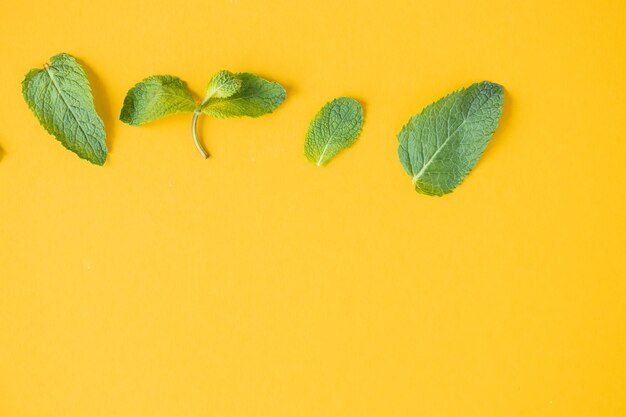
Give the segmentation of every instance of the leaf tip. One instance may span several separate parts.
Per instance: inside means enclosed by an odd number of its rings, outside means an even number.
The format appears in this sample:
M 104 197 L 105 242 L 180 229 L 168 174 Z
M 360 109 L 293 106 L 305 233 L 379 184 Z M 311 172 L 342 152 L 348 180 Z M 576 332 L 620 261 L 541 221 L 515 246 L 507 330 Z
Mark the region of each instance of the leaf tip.
M 482 87 L 486 89 L 492 90 L 500 94 L 504 91 L 504 87 L 500 84 L 486 80 L 478 84 Z

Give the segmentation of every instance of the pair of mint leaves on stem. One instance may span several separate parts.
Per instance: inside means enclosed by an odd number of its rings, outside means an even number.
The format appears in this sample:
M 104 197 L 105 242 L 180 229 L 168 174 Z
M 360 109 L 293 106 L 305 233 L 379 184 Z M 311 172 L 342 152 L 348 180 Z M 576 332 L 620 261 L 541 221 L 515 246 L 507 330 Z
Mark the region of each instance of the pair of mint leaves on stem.
M 278 83 L 269 81 L 250 73 L 233 73 L 224 70 L 215 74 L 210 80 L 207 87 L 205 96 L 198 105 L 183 81 L 177 77 L 169 75 L 158 75 L 149 77 L 134 86 L 127 94 L 120 116 L 120 120 L 130 125 L 137 126 L 174 113 L 185 112 L 193 113 L 192 122 L 192 137 L 199 152 L 206 159 L 208 154 L 200 142 L 197 132 L 197 121 L 201 114 L 217 118 L 250 117 L 258 117 L 272 112 L 284 101 L 286 93 L 283 87 Z
M 430 105 L 409 120 L 398 135 L 400 162 L 411 179 L 415 190 L 423 194 L 440 196 L 453 191 L 476 165 L 499 123 L 504 99 L 503 89 L 500 85 L 485 81 L 454 92 Z M 284 101 L 286 95 L 283 86 L 249 73 L 234 74 L 227 71 L 221 71 L 210 79 L 204 99 L 198 105 L 181 79 L 171 76 L 152 76 L 139 83 L 128 92 L 120 117 L 122 121 L 132 125 L 140 125 L 170 114 L 180 112 L 192 112 L 192 136 L 201 155 L 208 156 L 197 137 L 196 124 L 201 114 L 218 118 L 241 117 L 256 117 L 270 113 Z M 66 147 L 80 157 L 98 165 L 103 165 L 107 156 L 104 125 L 96 111 L 89 83 L 85 72 L 76 59 L 66 53 L 53 56 L 45 68 L 28 71 L 22 84 L 22 91 L 27 104 L 44 128 Z M 360 102 L 348 97 L 341 97 L 326 104 L 314 118 L 306 135 L 304 154 L 307 160 L 319 166 L 327 164 L 337 154 L 355 143 L 363 127 L 363 111 Z
M 474 168 L 491 138 L 500 120 L 504 98 L 503 89 L 500 85 L 485 81 L 454 92 L 432 104 L 410 119 L 398 135 L 399 146 L 398 153 L 402 166 L 411 177 L 415 191 L 426 195 L 439 196 L 452 192 Z M 308 132 L 305 144 L 305 155 L 307 160 L 318 165 L 325 165 L 333 157 L 342 150 L 352 146 L 360 134 L 363 123 L 363 111 L 359 102 L 351 98 L 344 97 L 332 101 L 322 108 L 312 122 Z

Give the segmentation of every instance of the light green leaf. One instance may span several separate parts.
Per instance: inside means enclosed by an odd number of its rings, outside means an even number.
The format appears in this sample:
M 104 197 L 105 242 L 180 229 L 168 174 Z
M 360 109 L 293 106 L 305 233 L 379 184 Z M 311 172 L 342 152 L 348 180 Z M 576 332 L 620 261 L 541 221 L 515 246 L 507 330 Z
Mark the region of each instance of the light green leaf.
M 249 73 L 239 73 L 233 75 L 242 82 L 239 90 L 231 96 L 223 98 L 215 97 L 210 98 L 202 107 L 202 112 L 211 117 L 223 118 L 236 117 L 258 117 L 272 112 L 284 101 L 286 94 L 285 90 L 280 84 L 266 80 L 256 75 Z
M 137 126 L 157 119 L 172 114 L 180 112 L 193 112 L 197 106 L 191 94 L 182 80 L 177 77 L 168 75 L 158 75 L 149 77 L 140 82 L 128 91 L 124 103 L 120 116 L 120 120 L 130 125 Z
M 426 107 L 422 112 L 411 118 L 398 135 L 399 145 L 398 152 L 400 160 L 406 172 L 411 176 L 416 192 L 428 195 L 439 196 L 452 192 L 475 166 L 499 123 L 504 99 L 502 86 L 485 81 L 455 92 Z
M 348 97 L 340 97 L 326 104 L 318 113 L 312 121 L 306 136 L 304 151 L 306 159 L 317 166 L 325 165 L 336 155 L 341 151 L 353 145 L 361 132 L 363 124 L 363 110 L 361 104 L 355 99 Z
M 203 100 L 203 104 L 213 97 L 218 98 L 226 98 L 230 97 L 237 92 L 241 88 L 242 80 L 238 78 L 230 71 L 222 70 L 214 75 L 208 83 L 205 99 Z
M 63 53 L 50 58 L 50 63 L 45 65 L 43 69 L 33 69 L 27 73 L 22 83 L 22 93 L 29 107 L 38 119 L 42 126 L 68 149 L 80 157 L 98 165 L 103 165 L 106 159 L 108 150 L 105 141 L 105 132 L 102 120 L 96 112 L 90 86 L 84 70 L 73 56 Z

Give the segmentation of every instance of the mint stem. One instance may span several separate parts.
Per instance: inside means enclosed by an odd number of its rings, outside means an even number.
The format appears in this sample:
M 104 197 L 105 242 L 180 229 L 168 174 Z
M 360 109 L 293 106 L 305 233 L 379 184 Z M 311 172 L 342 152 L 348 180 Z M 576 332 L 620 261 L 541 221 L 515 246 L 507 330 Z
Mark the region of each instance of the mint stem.
M 197 133 L 197 121 L 201 113 L 200 111 L 196 110 L 194 113 L 192 121 L 192 132 L 194 143 L 196 147 L 204 159 L 207 159 L 209 156 L 208 152 L 206 151 L 200 142 Z

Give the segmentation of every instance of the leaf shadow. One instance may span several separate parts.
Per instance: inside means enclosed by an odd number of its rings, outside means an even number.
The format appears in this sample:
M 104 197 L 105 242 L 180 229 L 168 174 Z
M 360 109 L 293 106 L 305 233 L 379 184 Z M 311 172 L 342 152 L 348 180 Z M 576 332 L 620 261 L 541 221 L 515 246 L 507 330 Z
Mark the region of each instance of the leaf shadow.
M 115 136 L 115 125 L 117 117 L 113 115 L 110 104 L 111 100 L 102 80 L 92 68 L 81 59 L 76 59 L 86 72 L 93 94 L 95 107 L 97 112 L 101 117 L 105 125 L 106 141 L 109 152 L 113 149 L 114 145 L 113 137 Z
M 364 98 L 358 95 L 352 95 L 348 96 L 351 97 L 355 99 L 361 104 L 363 115 L 363 120 L 361 130 L 358 136 L 357 135 L 357 139 L 361 137 L 363 133 L 367 128 L 366 126 L 368 122 L 368 105 Z M 358 139 L 356 145 L 360 142 Z
M 363 116 L 364 124 L 367 120 L 368 112 L 368 105 L 366 101 L 363 97 L 356 95 L 347 95 L 347 97 L 351 97 L 358 101 L 361 104 L 363 112 Z
M 298 92 L 294 85 L 290 83 L 285 83 L 281 82 L 280 85 L 285 89 L 286 93 L 285 101 L 286 100 L 287 100 L 293 95 Z
M 1 162 L 5 154 L 4 150 L 0 145 L 0 162 Z

